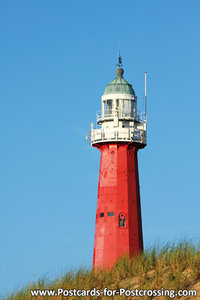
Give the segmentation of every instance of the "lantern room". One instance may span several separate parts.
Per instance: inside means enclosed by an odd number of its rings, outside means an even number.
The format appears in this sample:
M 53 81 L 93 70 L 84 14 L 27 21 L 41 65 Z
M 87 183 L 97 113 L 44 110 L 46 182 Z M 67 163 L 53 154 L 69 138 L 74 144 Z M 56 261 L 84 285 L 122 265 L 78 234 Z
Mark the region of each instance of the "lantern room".
M 104 93 L 102 97 L 101 110 L 99 113 L 104 121 L 117 117 L 121 119 L 127 120 L 132 119 L 136 117 L 137 107 L 137 98 L 133 89 L 132 85 L 126 81 L 123 77 L 124 70 L 121 67 L 116 69 L 116 78 L 109 83 L 106 87 Z
M 91 132 L 91 143 L 92 145 L 108 141 L 112 142 L 117 141 L 121 141 L 134 142 L 146 145 L 146 113 L 139 113 L 137 110 L 137 98 L 134 90 L 131 84 L 123 78 L 124 71 L 122 67 L 121 60 L 117 66 L 115 79 L 108 83 L 101 98 L 101 110 L 97 112 L 97 124 L 101 127 L 94 128 L 94 125 L 92 123 L 90 134 Z

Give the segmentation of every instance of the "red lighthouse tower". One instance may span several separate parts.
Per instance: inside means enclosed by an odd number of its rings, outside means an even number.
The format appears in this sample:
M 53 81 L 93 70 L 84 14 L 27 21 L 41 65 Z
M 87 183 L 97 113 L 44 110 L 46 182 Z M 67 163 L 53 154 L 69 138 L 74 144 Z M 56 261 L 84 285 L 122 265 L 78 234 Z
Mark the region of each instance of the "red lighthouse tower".
M 142 222 L 141 217 L 140 190 L 139 186 L 138 165 L 137 152 L 146 146 L 146 113 L 137 113 L 137 98 L 131 84 L 126 81 L 123 77 L 122 60 L 120 56 L 116 71 L 116 78 L 106 86 L 101 102 L 102 110 L 97 113 L 97 118 L 98 128 L 94 128 L 93 123 L 91 126 L 91 142 L 92 146 L 98 148 L 101 153 L 101 158 L 99 176 L 98 194 L 96 216 L 95 240 L 94 245 L 93 264 L 94 268 L 99 267 L 110 267 L 118 258 L 124 254 L 131 256 L 143 250 Z M 145 87 L 146 85 L 146 73 L 145 75 Z

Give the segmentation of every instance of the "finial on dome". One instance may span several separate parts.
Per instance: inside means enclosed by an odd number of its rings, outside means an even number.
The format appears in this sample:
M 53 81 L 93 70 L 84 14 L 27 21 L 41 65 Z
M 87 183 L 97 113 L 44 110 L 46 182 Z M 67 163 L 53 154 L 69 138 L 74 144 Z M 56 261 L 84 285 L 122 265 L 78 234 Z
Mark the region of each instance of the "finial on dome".
M 118 68 L 117 67 L 116 72 L 117 77 L 123 77 L 124 71 L 122 68 Z
M 119 49 L 119 54 L 117 66 L 116 73 L 117 77 L 123 77 L 124 71 L 122 67 L 123 66 L 122 61 L 122 57 L 120 55 L 120 51 Z

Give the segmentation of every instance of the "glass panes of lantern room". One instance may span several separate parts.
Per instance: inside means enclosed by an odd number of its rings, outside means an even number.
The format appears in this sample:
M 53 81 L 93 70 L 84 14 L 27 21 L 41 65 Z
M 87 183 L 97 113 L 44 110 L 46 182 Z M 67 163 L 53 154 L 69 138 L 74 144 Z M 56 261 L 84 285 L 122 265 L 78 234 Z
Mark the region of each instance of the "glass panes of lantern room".
M 113 99 L 115 100 L 110 99 L 108 100 L 104 100 L 103 103 L 103 113 L 105 118 L 113 117 L 114 115 L 118 115 L 122 117 L 129 118 L 129 117 L 133 118 L 135 116 L 136 112 L 136 103 L 134 100 L 122 99 Z

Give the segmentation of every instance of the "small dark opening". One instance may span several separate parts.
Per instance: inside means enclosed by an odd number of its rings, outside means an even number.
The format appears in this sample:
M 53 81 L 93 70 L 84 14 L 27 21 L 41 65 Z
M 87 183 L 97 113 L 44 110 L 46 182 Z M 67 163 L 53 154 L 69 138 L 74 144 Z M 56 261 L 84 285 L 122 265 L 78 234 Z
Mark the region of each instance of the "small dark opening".
M 100 213 L 100 217 L 104 217 L 104 213 Z
M 108 212 L 108 216 L 114 216 L 114 212 Z
M 125 215 L 121 214 L 119 216 L 119 227 L 126 227 L 126 219 Z

